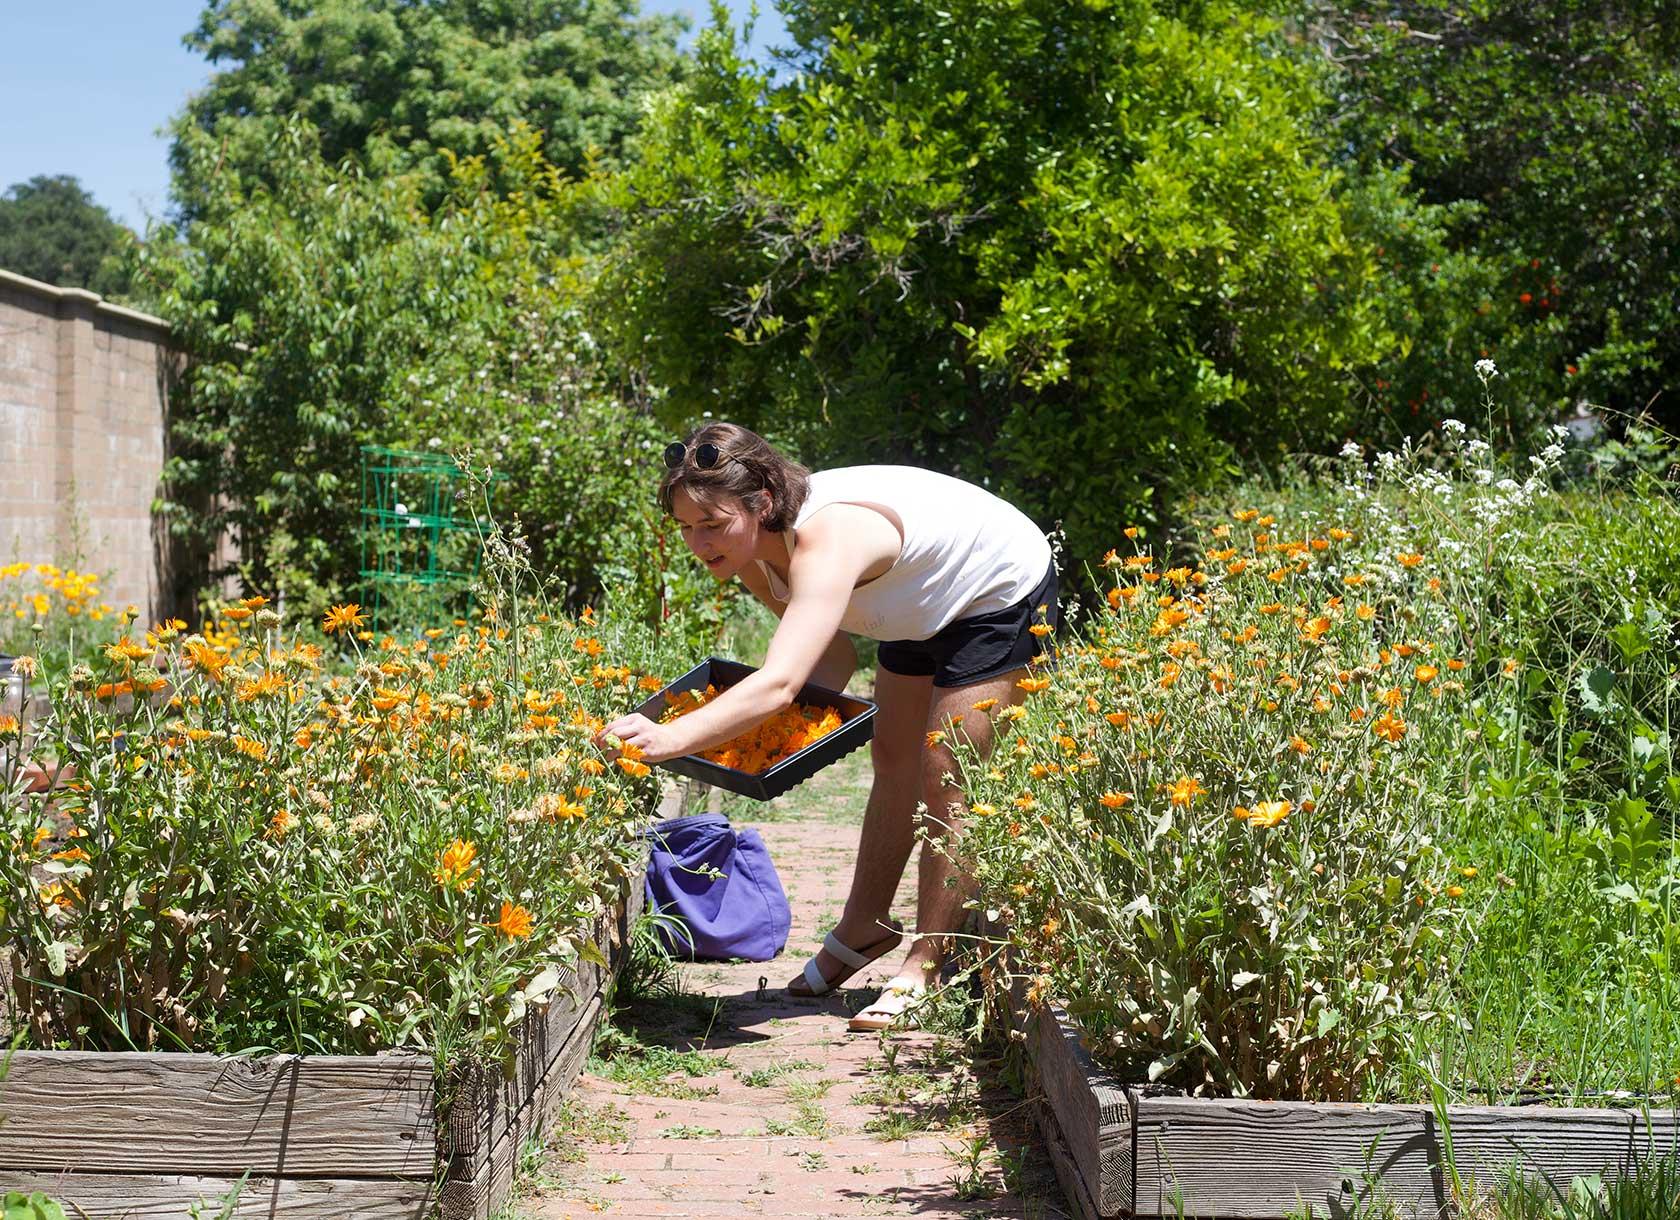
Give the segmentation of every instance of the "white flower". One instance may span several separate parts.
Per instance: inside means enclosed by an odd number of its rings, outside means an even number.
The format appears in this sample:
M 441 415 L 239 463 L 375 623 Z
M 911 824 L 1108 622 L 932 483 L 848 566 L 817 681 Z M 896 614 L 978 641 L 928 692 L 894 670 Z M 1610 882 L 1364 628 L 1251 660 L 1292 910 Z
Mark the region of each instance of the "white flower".
M 1362 453 L 1362 447 L 1351 440 L 1347 440 L 1344 444 L 1340 451 L 1340 455 L 1344 458 L 1353 459 L 1361 457 Z
M 1475 372 L 1480 379 L 1485 382 L 1499 374 L 1493 359 L 1480 359 L 1475 364 Z
M 1449 418 L 1442 421 L 1442 430 L 1449 435 L 1463 435 L 1466 431 L 1466 425 L 1454 418 Z
M 1466 443 L 1466 452 L 1473 457 L 1478 456 L 1483 453 L 1490 450 L 1491 447 L 1488 442 L 1480 439 L 1472 439 Z

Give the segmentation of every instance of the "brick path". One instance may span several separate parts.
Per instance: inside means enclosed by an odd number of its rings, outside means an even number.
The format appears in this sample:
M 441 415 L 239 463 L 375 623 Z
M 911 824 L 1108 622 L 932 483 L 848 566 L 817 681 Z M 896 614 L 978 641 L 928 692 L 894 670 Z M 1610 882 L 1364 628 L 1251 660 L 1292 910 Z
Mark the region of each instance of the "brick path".
M 854 987 L 820 1001 L 791 999 L 782 990 L 837 917 L 849 883 L 868 771 L 859 755 L 769 806 L 736 803 L 728 810 L 739 826 L 767 813 L 777 820 L 758 823 L 789 895 L 794 924 L 786 951 L 773 963 L 684 965 L 677 1001 L 632 1007 L 615 1020 L 643 1045 L 704 1052 L 699 1077 L 679 1071 L 657 1080 L 613 1081 L 611 1061 L 594 1061 L 569 1101 L 545 1167 L 530 1178 L 513 1214 L 540 1220 L 590 1216 L 635 1217 L 779 1216 L 1062 1217 L 1068 1215 L 1019 1099 L 997 1084 L 995 1065 L 973 1065 L 957 1040 L 920 1032 L 887 1038 L 846 1032 L 845 1016 L 866 1004 L 898 958 L 853 978 Z M 914 859 L 894 911 L 909 926 L 914 916 Z

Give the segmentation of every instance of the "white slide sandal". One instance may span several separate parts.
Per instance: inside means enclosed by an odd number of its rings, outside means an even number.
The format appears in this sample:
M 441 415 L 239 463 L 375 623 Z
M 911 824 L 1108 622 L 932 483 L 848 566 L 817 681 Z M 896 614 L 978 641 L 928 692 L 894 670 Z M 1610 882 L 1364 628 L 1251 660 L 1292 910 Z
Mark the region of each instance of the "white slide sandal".
M 892 920 L 885 936 L 861 950 L 855 950 L 841 942 L 832 930 L 825 936 L 823 948 L 847 969 L 833 979 L 824 979 L 815 956 L 808 960 L 803 969 L 803 980 L 808 990 L 800 991 L 789 987 L 789 993 L 799 998 L 813 998 L 829 994 L 854 974 L 898 946 L 902 940 L 902 926 Z

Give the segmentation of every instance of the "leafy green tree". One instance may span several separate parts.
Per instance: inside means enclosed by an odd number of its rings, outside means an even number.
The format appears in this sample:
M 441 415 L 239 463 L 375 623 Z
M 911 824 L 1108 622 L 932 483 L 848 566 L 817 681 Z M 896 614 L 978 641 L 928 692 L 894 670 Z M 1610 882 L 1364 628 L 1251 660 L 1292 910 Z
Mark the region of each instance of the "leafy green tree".
M 793 0 L 783 7 L 794 46 L 783 72 L 759 70 L 738 52 L 721 11 L 700 41 L 696 78 L 652 107 L 638 162 L 616 188 L 628 232 L 602 287 L 621 352 L 666 393 L 660 410 L 674 425 L 711 411 L 781 437 L 813 461 L 902 460 L 954 470 L 999 488 L 1044 522 L 1063 521 L 1075 559 L 1094 558 L 1128 519 L 1230 467 L 1238 456 L 1318 444 L 1354 425 L 1358 403 L 1351 375 L 1397 344 L 1389 309 L 1374 293 L 1378 256 L 1350 225 L 1345 185 L 1312 127 L 1321 103 L 1312 68 L 1285 52 L 1282 27 L 1244 5 L 1133 0 L 961 0 L 937 6 L 890 0 Z
M 1498 269 L 1473 328 L 1476 346 L 1508 369 L 1544 372 L 1548 386 L 1532 386 L 1535 396 L 1583 398 L 1633 412 L 1652 402 L 1671 428 L 1680 416 L 1680 190 L 1680 1 L 1660 0 L 1397 0 L 1377 6 L 1314 0 L 1307 20 L 1333 71 L 1330 86 L 1338 95 L 1331 125 L 1338 147 L 1359 167 L 1403 166 L 1425 202 L 1458 209 L 1442 234 L 1448 253 L 1475 253 Z M 1427 266 L 1402 257 L 1404 275 L 1427 274 Z M 1429 354 L 1433 364 L 1451 359 L 1436 346 Z
M 225 533 L 233 538 L 244 583 L 310 615 L 334 601 L 361 600 L 360 446 L 371 444 L 460 452 L 507 474 L 495 511 L 521 517 L 538 570 L 556 575 L 573 604 L 593 599 L 610 582 L 640 597 L 648 612 L 699 596 L 688 586 L 670 588 L 659 564 L 659 524 L 646 509 L 649 468 L 658 468 L 652 420 L 614 395 L 577 307 L 590 263 L 574 249 L 580 209 L 593 209 L 594 184 L 570 182 L 542 158 L 538 134 L 518 127 L 483 156 L 453 163 L 450 190 L 438 208 L 424 208 L 419 171 L 377 177 L 353 163 L 328 165 L 310 124 L 292 118 L 265 152 L 271 186 L 248 188 L 237 172 L 215 166 L 220 147 L 203 132 L 188 136 L 192 171 L 208 188 L 188 243 L 161 232 L 136 256 L 137 272 L 190 355 L 161 506 L 172 531 L 200 553 Z
M 9 187 L 0 199 L 0 268 L 60 287 L 78 287 L 106 295 L 122 294 L 128 288 L 119 255 L 133 236 L 70 175 L 40 175 Z
M 520 120 L 541 132 L 548 161 L 575 175 L 597 148 L 611 161 L 636 123 L 642 96 L 677 79 L 683 65 L 674 43 L 683 23 L 676 17 L 638 15 L 636 0 L 223 0 L 210 0 L 196 28 L 184 40 L 219 69 L 176 120 L 172 159 L 177 197 L 190 217 L 201 205 L 202 181 L 187 132 L 209 134 L 221 149 L 217 164 L 254 181 L 269 181 L 265 151 L 289 115 L 307 119 L 320 133 L 320 153 L 328 162 L 379 152 L 374 173 L 419 167 L 421 198 L 435 204 L 448 185 L 443 149 L 464 156 L 490 153 L 498 135 Z

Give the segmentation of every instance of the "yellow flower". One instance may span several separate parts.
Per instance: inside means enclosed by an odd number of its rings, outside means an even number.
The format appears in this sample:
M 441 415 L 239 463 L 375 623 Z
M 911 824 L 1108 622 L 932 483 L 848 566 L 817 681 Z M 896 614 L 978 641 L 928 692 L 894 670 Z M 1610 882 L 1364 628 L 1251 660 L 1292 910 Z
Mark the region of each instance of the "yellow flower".
M 437 865 L 434 871 L 434 878 L 440 887 L 465 891 L 478 879 L 474 864 L 477 847 L 470 841 L 457 838 L 439 853 Z
M 530 912 L 521 905 L 505 901 L 501 904 L 499 920 L 487 925 L 498 930 L 510 940 L 528 938 L 532 933 L 532 920 Z
M 1270 828 L 1278 825 L 1292 812 L 1293 806 L 1288 800 L 1260 801 L 1255 806 L 1248 820 L 1251 826 Z
M 1016 683 L 1019 688 L 1029 694 L 1041 692 L 1049 688 L 1051 684 L 1049 679 L 1037 678 L 1023 678 Z
M 1457 898 L 1462 896 L 1465 892 L 1462 886 L 1454 884 L 1447 887 L 1445 891 L 1446 895 L 1450 898 Z
M 361 608 L 358 603 L 346 603 L 329 608 L 324 616 L 322 626 L 323 631 L 329 634 L 354 628 L 360 629 L 367 624 Z

